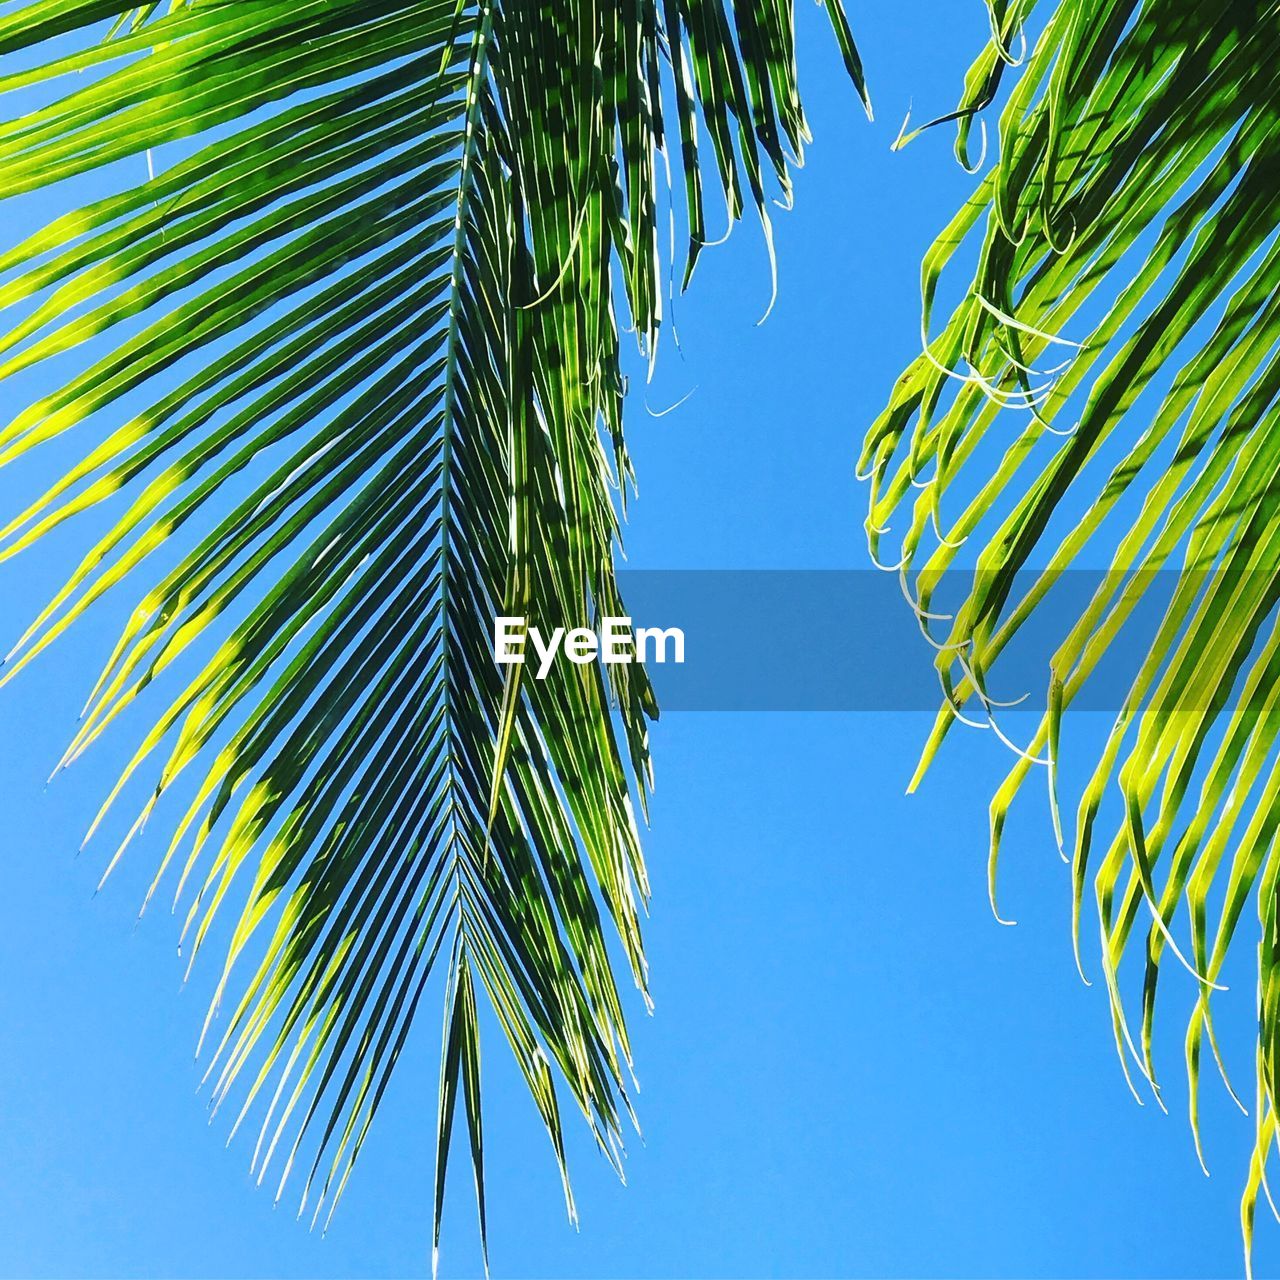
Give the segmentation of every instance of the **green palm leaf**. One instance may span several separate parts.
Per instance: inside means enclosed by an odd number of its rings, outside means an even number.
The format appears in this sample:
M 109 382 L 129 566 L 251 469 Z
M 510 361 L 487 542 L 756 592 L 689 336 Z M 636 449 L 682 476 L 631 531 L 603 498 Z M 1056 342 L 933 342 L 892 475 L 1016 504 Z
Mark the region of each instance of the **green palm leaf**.
M 1278 744 L 1280 541 L 1276 395 L 1280 388 L 1280 206 L 1276 202 L 1280 7 L 1273 3 L 1190 4 L 1187 0 L 1063 0 L 1039 13 L 1033 0 L 991 0 L 992 42 L 970 72 L 960 110 L 959 156 L 967 162 L 975 123 L 1005 74 L 1019 68 L 999 123 L 1000 159 L 926 257 L 923 270 L 925 345 L 868 435 L 861 465 L 873 488 L 867 526 L 874 555 L 898 570 L 938 648 L 937 666 L 947 693 L 921 768 L 959 718 L 1000 725 L 990 681 L 1008 644 L 1032 625 L 1058 628 L 1042 718 L 991 805 L 991 900 L 1002 831 L 1013 796 L 1041 762 L 1055 809 L 1062 717 L 1109 654 L 1127 663 L 1128 691 L 1079 803 L 1071 856 L 1077 951 L 1086 883 L 1095 888 L 1101 959 L 1122 1063 L 1157 1088 L 1152 1039 L 1158 979 L 1173 966 L 1191 983 L 1186 1049 L 1193 1129 L 1205 1041 L 1221 1067 L 1212 1017 L 1226 957 L 1251 895 L 1260 918 L 1256 1149 L 1242 1204 L 1246 1244 L 1275 1131 L 1280 1047 L 1277 890 L 1280 775 Z M 1082 613 L 1054 611 L 1052 591 L 1069 567 L 1098 560 L 1110 561 Z M 1116 638 L 1145 600 L 1163 606 L 1153 640 L 1138 653 Z M 972 573 L 962 606 L 940 627 L 934 594 L 961 570 Z M 935 300 L 959 276 L 968 286 L 940 333 L 928 335 Z M 1140 1007 L 1126 1005 L 1120 965 L 1128 953 L 1143 962 Z M 1045 25 L 1028 55 L 1021 30 L 1032 17 Z M 1155 592 L 1164 568 L 1177 572 L 1168 600 Z M 891 519 L 903 525 L 894 550 L 885 536 Z M 1103 801 L 1113 783 L 1121 801 L 1113 812 Z
M 639 915 L 648 891 L 632 802 L 644 799 L 651 690 L 630 668 L 559 665 L 546 680 L 502 680 L 490 651 L 494 615 L 514 612 L 574 627 L 622 610 L 614 574 L 619 489 L 630 476 L 621 430 L 620 306 L 653 359 L 666 291 L 658 212 L 669 119 L 678 138 L 690 239 L 686 280 L 705 237 L 702 184 L 709 172 L 734 220 L 749 202 L 766 218 L 766 172 L 783 185 L 807 133 L 796 90 L 791 6 L 762 0 L 652 0 L 608 6 L 453 0 L 32 0 L 0 6 L 5 195 L 42 190 L 66 212 L 0 254 L 0 383 L 15 389 L 30 368 L 57 368 L 57 386 L 0 425 L 0 464 L 76 431 L 80 460 L 0 530 L 0 556 L 10 557 L 73 518 L 101 509 L 95 541 L 10 655 L 10 679 L 114 587 L 137 592 L 137 604 L 94 690 L 64 764 L 75 760 L 171 667 L 179 668 L 108 805 L 136 775 L 151 789 L 129 837 L 170 793 L 180 798 L 158 873 L 187 904 L 185 942 L 192 960 L 222 917 L 227 949 L 208 1024 L 214 1091 L 259 1124 L 255 1169 L 302 1173 L 302 1203 L 315 1217 L 333 1211 L 440 956 L 445 999 L 435 1218 L 436 1241 L 455 1109 L 463 1102 L 484 1229 L 478 993 L 487 996 L 565 1170 L 559 1096 L 565 1088 L 611 1161 L 619 1160 L 629 1049 L 606 916 L 637 985 L 646 985 Z M 838 2 L 828 9 L 858 90 L 862 72 Z M 79 208 L 71 181 L 89 173 L 99 196 Z

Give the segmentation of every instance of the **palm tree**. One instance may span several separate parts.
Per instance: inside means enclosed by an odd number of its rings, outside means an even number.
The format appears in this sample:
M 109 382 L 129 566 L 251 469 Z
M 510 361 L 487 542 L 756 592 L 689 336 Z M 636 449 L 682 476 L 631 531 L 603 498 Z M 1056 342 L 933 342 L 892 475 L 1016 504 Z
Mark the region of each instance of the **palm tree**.
M 648 892 L 634 807 L 645 803 L 652 691 L 633 667 L 557 666 L 544 682 L 497 675 L 488 646 L 495 613 L 527 614 L 572 627 L 621 610 L 614 566 L 630 469 L 623 436 L 620 329 L 630 325 L 653 362 L 667 293 L 665 187 L 677 186 L 689 231 L 683 284 L 707 241 L 704 180 L 735 223 L 751 205 L 768 237 L 767 184 L 790 191 L 789 161 L 806 141 L 787 0 L 668 0 L 602 7 L 465 0 L 15 0 L 0 7 L 8 111 L 0 136 L 6 196 L 38 193 L 61 212 L 0 254 L 0 377 L 13 404 L 29 371 L 54 370 L 54 386 L 0 423 L 0 465 L 79 431 L 78 461 L 0 530 L 0 557 L 10 557 L 64 524 L 91 531 L 83 558 L 10 654 L 8 680 L 115 587 L 138 599 L 62 763 L 74 761 L 172 665 L 181 668 L 103 812 L 136 776 L 147 798 L 110 865 L 166 797 L 176 800 L 154 885 L 185 901 L 189 960 L 212 935 L 226 950 L 206 1028 L 213 1090 L 260 1125 L 254 1167 L 298 1173 L 313 1220 L 337 1204 L 432 974 L 444 991 L 435 1209 L 436 1241 L 454 1120 L 462 1103 L 485 1238 L 478 999 L 490 1004 L 550 1136 L 572 1214 L 558 1100 L 565 1089 L 615 1163 L 627 1112 L 628 1043 L 611 930 L 635 984 L 646 986 L 640 914 Z M 1103 974 L 1125 1072 L 1159 1094 L 1152 1042 L 1158 979 L 1171 960 L 1194 984 L 1186 1046 L 1193 1132 L 1204 1044 L 1222 1069 L 1211 1003 L 1250 894 L 1260 914 L 1256 1148 L 1241 1208 L 1247 1245 L 1275 1131 L 1279 1043 L 1280 585 L 1272 405 L 1279 390 L 1276 0 L 988 0 L 992 32 L 955 113 L 962 162 L 1007 76 L 997 161 L 923 261 L 924 343 L 864 446 L 872 553 L 901 576 L 933 643 L 945 698 L 921 771 L 959 720 L 1009 734 L 992 690 L 1014 636 L 1052 613 L 1053 587 L 1099 545 L 1110 565 L 1054 651 L 1043 717 L 991 805 L 991 894 L 1006 815 L 1023 782 L 1043 764 L 1056 828 L 1065 715 L 1169 566 L 1177 580 L 1081 798 L 1070 851 L 1078 954 L 1085 882 L 1094 879 Z M 1145 959 L 1140 1018 L 1131 1023 L 1120 975 L 1138 930 Z M 827 4 L 837 42 L 864 103 L 862 69 L 840 4 Z M 944 619 L 934 600 L 960 571 L 971 574 L 961 607 Z M 956 277 L 964 293 L 936 336 L 931 314 Z M 1113 817 L 1103 803 L 1113 777 L 1124 801 Z M 677 180 L 655 167 L 674 151 Z
M 8 680 L 115 587 L 137 600 L 62 763 L 74 761 L 170 667 L 182 667 L 106 805 L 138 774 L 150 791 L 119 852 L 170 792 L 179 799 L 156 876 L 187 902 L 185 937 L 191 960 L 224 915 L 225 959 L 207 1024 L 214 1098 L 260 1105 L 256 1169 L 301 1170 L 301 1201 L 314 1217 L 333 1211 L 430 978 L 442 969 L 445 1004 L 435 1205 L 436 1243 L 453 1120 L 462 1101 L 484 1234 L 478 995 L 488 998 L 565 1172 L 559 1097 L 564 1089 L 615 1162 L 627 1105 L 628 1042 L 606 914 L 636 985 L 646 983 L 639 914 L 648 892 L 633 804 L 645 795 L 650 687 L 628 667 L 565 666 L 541 682 L 499 677 L 490 644 L 497 612 L 578 625 L 621 611 L 614 571 L 621 490 L 631 478 L 621 422 L 620 311 L 653 360 L 668 286 L 658 157 L 676 150 L 687 225 L 686 284 L 705 239 L 704 182 L 734 222 L 752 205 L 768 234 L 767 183 L 789 190 L 789 160 L 805 142 L 789 3 L 687 0 L 608 5 L 481 0 L 23 0 L 0 11 L 7 117 L 0 130 L 5 195 L 40 192 L 62 210 L 0 255 L 1 377 L 12 405 L 32 368 L 56 369 L 56 383 L 0 426 L 0 464 L 78 430 L 77 462 L 0 530 L 3 558 L 101 507 L 83 558 L 9 655 Z M 866 100 L 859 60 L 838 0 L 827 6 L 850 76 Z
M 1247 1255 L 1267 1155 L 1275 1139 L 1280 1058 L 1280 765 L 1274 759 L 1280 720 L 1278 397 L 1280 391 L 1279 6 L 1273 1 L 1202 6 L 1185 0 L 991 0 L 992 41 L 970 71 L 959 112 L 958 156 L 967 163 L 976 122 L 1007 73 L 1017 74 L 999 119 L 999 159 L 923 261 L 924 345 L 866 438 L 861 470 L 872 480 L 867 530 L 876 559 L 899 572 L 935 646 L 946 697 L 921 762 L 924 770 L 950 728 L 963 718 L 1004 733 L 991 682 L 1018 631 L 1046 621 L 1057 637 L 1040 723 L 991 803 L 990 875 L 993 907 L 1000 840 L 1012 799 L 1039 763 L 1046 766 L 1055 824 L 1065 713 L 1109 654 L 1125 665 L 1127 692 L 1081 796 L 1070 851 L 1077 959 L 1086 881 L 1093 879 L 1103 973 L 1122 1064 L 1159 1097 L 1152 1041 L 1158 979 L 1171 965 L 1192 975 L 1185 1054 L 1197 1151 L 1199 1075 L 1206 1042 L 1226 1080 L 1211 1012 L 1229 948 L 1251 895 L 1259 915 L 1256 1146 L 1241 1205 Z M 1099 547 L 1105 563 L 1083 611 L 1055 611 L 1053 589 L 1072 565 L 1095 564 Z M 1153 635 L 1139 650 L 1117 637 L 1142 604 L 1156 600 L 1162 611 Z M 1140 1014 L 1125 1006 L 1120 965 L 1129 952 L 1144 959 Z M 971 573 L 961 606 L 945 620 L 933 600 L 962 571 Z M 955 286 L 960 300 L 936 336 L 928 333 L 936 295 Z M 1043 25 L 1030 53 L 1023 32 L 1028 21 Z M 1114 814 L 1103 803 L 1113 780 L 1122 800 Z M 892 548 L 884 535 L 893 519 L 902 525 Z

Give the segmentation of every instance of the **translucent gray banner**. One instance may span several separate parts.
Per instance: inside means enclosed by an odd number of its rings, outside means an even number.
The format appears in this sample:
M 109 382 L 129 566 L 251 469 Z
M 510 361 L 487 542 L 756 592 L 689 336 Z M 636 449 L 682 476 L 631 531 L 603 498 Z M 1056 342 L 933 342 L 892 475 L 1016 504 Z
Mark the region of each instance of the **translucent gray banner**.
M 896 574 L 872 570 L 622 570 L 619 584 L 634 626 L 683 632 L 684 662 L 649 660 L 646 665 L 663 711 L 935 711 L 942 696 L 936 663 L 939 652 L 926 638 Z M 1147 654 L 1171 599 L 1225 589 L 1211 576 L 1166 571 L 1137 577 L 1072 569 L 1060 575 L 986 673 L 987 696 L 1005 703 L 1024 697 L 1027 711 L 1044 710 L 1054 654 L 1095 599 L 1128 599 L 1124 621 L 1072 705 L 1078 709 L 1117 711 Z M 936 615 L 952 614 L 975 584 L 973 572 L 952 571 L 935 588 L 928 611 Z M 1040 573 L 1027 571 L 1001 583 L 983 583 L 998 590 L 1006 616 L 1040 580 Z M 936 645 L 946 640 L 951 623 L 941 616 L 926 622 Z M 1264 594 L 1273 603 L 1280 590 L 1280 576 L 1263 580 Z

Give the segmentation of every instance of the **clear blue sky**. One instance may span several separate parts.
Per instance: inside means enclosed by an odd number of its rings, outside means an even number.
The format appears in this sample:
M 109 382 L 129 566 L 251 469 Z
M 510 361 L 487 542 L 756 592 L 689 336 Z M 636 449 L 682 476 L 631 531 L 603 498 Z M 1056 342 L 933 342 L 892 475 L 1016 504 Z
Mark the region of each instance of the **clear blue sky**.
M 1200 1173 L 1182 1113 L 1180 1019 L 1171 1018 L 1160 1046 L 1173 1115 L 1134 1105 L 1115 1062 L 1104 994 L 1080 985 L 1068 947 L 1068 882 L 1033 794 L 1009 833 L 1003 900 L 1020 926 L 999 928 L 985 904 L 986 800 L 1008 759 L 988 734 L 957 739 L 917 797 L 902 794 L 928 720 L 922 715 L 672 714 L 655 731 L 658 782 L 648 851 L 656 897 L 648 934 L 656 1014 L 633 1009 L 645 1140 L 631 1143 L 625 1189 L 575 1131 L 572 1161 L 582 1229 L 567 1226 L 546 1141 L 499 1044 L 485 1056 L 493 1272 L 499 1277 L 1202 1276 L 1239 1274 L 1238 1202 L 1251 1128 L 1206 1078 L 1204 1117 L 1212 1179 Z M 107 609 L 0 699 L 0 795 L 5 796 L 0 895 L 0 1274 L 17 1276 L 376 1277 L 427 1273 L 438 1016 L 426 1011 L 333 1229 L 321 1239 L 250 1183 L 246 1143 L 224 1150 L 225 1127 L 207 1125 L 192 1056 L 210 973 L 182 991 L 174 921 L 161 912 L 133 927 L 148 862 L 139 854 L 101 896 L 90 899 L 109 847 L 73 852 L 129 736 L 123 733 L 46 792 L 43 787 L 120 615 Z M 912 96 L 919 115 L 947 109 L 986 25 L 981 3 L 924 0 L 852 5 L 880 118 L 868 127 L 840 75 L 819 13 L 801 0 L 806 100 L 816 135 L 792 215 L 778 215 L 781 298 L 762 329 L 769 280 L 758 236 L 749 225 L 705 258 L 678 315 L 685 359 L 669 349 L 649 399 L 659 409 L 698 387 L 681 411 L 651 419 L 635 394 L 630 433 L 642 483 L 627 542 L 632 564 L 644 567 L 854 568 L 865 563 L 853 462 L 862 431 L 917 344 L 919 254 L 970 185 L 940 132 L 896 156 L 887 150 Z M 70 541 L 0 570 L 3 632 L 16 635 Z M 457 1176 L 450 1196 L 442 1275 L 479 1271 L 469 1187 Z M 1234 1068 L 1248 1087 L 1253 994 L 1247 972 L 1228 997 Z M 1274 1269 L 1280 1230 L 1261 1223 L 1258 1272 Z M 4 510 L 30 479 L 0 474 Z

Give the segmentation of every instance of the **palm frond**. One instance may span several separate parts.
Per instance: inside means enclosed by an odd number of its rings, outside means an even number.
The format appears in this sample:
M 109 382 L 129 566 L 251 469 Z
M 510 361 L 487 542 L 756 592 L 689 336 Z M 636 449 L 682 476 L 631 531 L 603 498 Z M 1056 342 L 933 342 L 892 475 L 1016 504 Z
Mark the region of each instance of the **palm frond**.
M 1000 726 L 989 679 L 1015 635 L 1045 624 L 1056 636 L 1041 719 L 990 806 L 992 906 L 1000 841 L 1011 799 L 1039 764 L 1046 767 L 1056 823 L 1064 715 L 1108 656 L 1124 663 L 1128 689 L 1079 803 L 1071 857 L 1077 958 L 1084 891 L 1092 876 L 1106 984 L 1120 1057 L 1156 1089 L 1152 1041 L 1158 979 L 1170 966 L 1193 973 L 1185 1053 L 1197 1150 L 1199 1068 L 1206 1040 L 1221 1067 L 1212 1013 L 1227 954 L 1251 894 L 1260 918 L 1256 1149 L 1242 1204 L 1246 1242 L 1277 1121 L 1280 973 L 1276 966 L 1280 766 L 1277 762 L 1280 528 L 1276 470 L 1280 381 L 1280 207 L 1277 203 L 1280 7 L 1273 3 L 1192 4 L 1184 0 L 992 0 L 992 41 L 966 80 L 958 151 L 967 160 L 975 119 L 1019 59 L 1024 23 L 1044 22 L 999 117 L 1000 159 L 928 254 L 923 267 L 924 345 L 867 437 L 861 470 L 872 479 L 868 534 L 877 560 L 897 566 L 933 640 L 946 697 L 921 767 L 960 717 Z M 1071 566 L 1098 562 L 1108 563 L 1083 611 L 1060 611 L 1050 593 Z M 940 583 L 972 570 L 961 607 L 943 628 L 928 615 Z M 1161 601 L 1159 627 L 1142 649 L 1116 638 L 1142 604 Z M 1141 1012 L 1127 1009 L 1119 966 L 1128 952 L 1142 956 Z M 930 336 L 931 312 L 956 275 L 965 291 L 943 328 Z M 898 554 L 886 549 L 884 532 L 893 517 L 904 522 Z M 1113 782 L 1121 800 L 1114 815 L 1103 800 Z
M 437 1244 L 453 1118 L 463 1102 L 484 1229 L 478 992 L 487 996 L 565 1170 L 559 1094 L 565 1087 L 611 1161 L 619 1161 L 630 1053 L 606 916 L 636 984 L 646 986 L 639 913 L 649 893 L 633 806 L 645 797 L 652 691 L 633 668 L 560 665 L 544 680 L 502 679 L 490 649 L 495 614 L 523 614 L 573 627 L 622 610 L 614 574 L 619 489 L 631 475 L 622 435 L 621 306 L 652 360 L 662 322 L 666 273 L 658 219 L 667 116 L 678 130 L 689 233 L 686 279 L 704 239 L 703 182 L 709 173 L 734 220 L 751 204 L 766 219 L 766 173 L 783 184 L 807 133 L 796 90 L 791 6 L 751 0 L 653 0 L 609 6 L 458 0 L 32 0 L 0 10 L 1 170 L 9 199 L 39 190 L 66 212 L 0 254 L 0 380 L 12 404 L 26 370 L 56 369 L 56 386 L 0 425 L 0 465 L 75 431 L 80 459 L 0 530 L 0 558 L 9 558 L 70 521 L 100 511 L 87 553 L 9 655 L 9 680 L 113 589 L 137 592 L 137 603 L 92 693 L 65 765 L 138 704 L 151 723 L 107 805 L 137 776 L 151 789 L 125 844 L 171 795 L 181 800 L 151 892 L 167 880 L 186 905 L 185 946 L 192 961 L 222 920 L 227 949 L 207 1025 L 214 1096 L 256 1116 L 258 1176 L 301 1168 L 303 1209 L 329 1214 L 344 1188 L 439 956 L 445 1000 L 435 1216 Z M 862 72 L 838 2 L 827 7 L 859 90 Z M 150 686 L 171 666 L 183 671 L 160 704 Z M 73 181 L 89 175 L 99 195 L 81 208 Z

